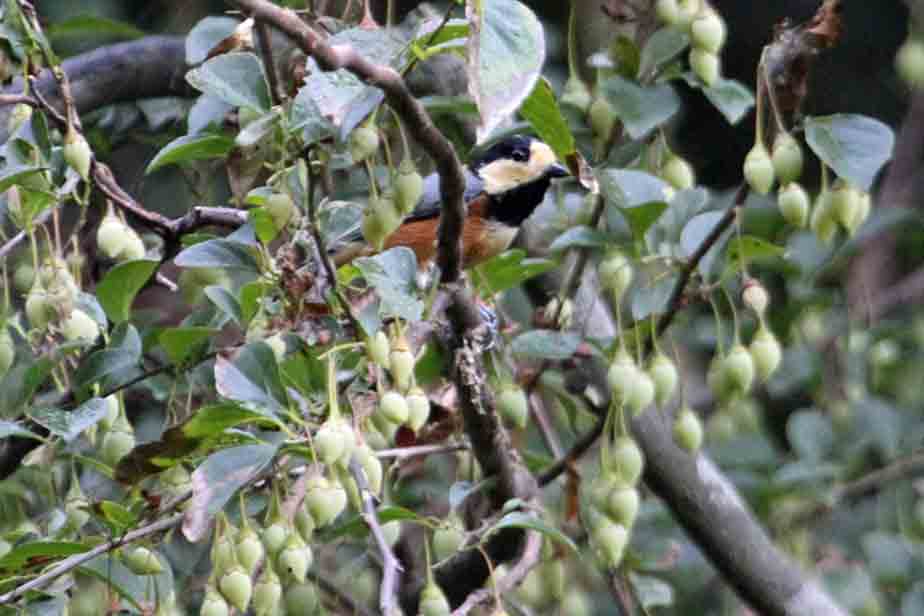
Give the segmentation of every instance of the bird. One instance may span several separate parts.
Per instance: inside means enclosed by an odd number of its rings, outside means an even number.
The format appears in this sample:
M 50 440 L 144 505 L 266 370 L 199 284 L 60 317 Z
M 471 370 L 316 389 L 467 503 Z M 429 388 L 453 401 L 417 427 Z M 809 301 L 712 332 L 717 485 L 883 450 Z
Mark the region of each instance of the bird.
M 543 141 L 528 135 L 514 134 L 493 144 L 465 167 L 466 185 L 464 193 L 466 212 L 462 233 L 462 266 L 467 269 L 484 262 L 503 252 L 511 245 L 521 225 L 542 202 L 552 180 L 570 175 L 568 169 L 559 163 L 551 147 Z M 424 179 L 422 195 L 413 211 L 403 219 L 399 227 L 385 239 L 383 250 L 403 246 L 414 251 L 420 268 L 426 268 L 436 256 L 439 219 L 442 206 L 438 175 L 432 174 Z M 333 250 L 332 259 L 338 267 L 358 257 L 375 254 L 375 249 L 364 241 L 360 230 L 343 238 L 343 243 Z

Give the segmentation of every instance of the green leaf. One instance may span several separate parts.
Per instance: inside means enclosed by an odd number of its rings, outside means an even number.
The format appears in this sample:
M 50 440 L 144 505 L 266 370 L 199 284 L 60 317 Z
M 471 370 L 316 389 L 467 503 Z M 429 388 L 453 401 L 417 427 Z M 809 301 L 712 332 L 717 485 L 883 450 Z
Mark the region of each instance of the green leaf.
M 577 553 L 578 549 L 574 542 L 566 535 L 558 529 L 548 524 L 536 515 L 531 513 L 527 513 L 520 511 L 514 511 L 505 515 L 495 524 L 485 532 L 485 538 L 498 531 L 509 528 L 518 528 L 536 531 L 546 536 L 556 542 L 564 546 L 569 548 L 572 552 Z
M 874 531 L 863 536 L 862 541 L 863 551 L 866 555 L 870 571 L 873 576 L 879 583 L 892 586 L 905 584 L 913 573 L 913 558 L 916 551 L 915 547 L 901 536 L 879 531 Z
M 478 266 L 477 270 L 481 278 L 491 293 L 499 293 L 519 285 L 531 278 L 553 269 L 556 265 L 555 261 L 542 258 L 528 258 L 525 251 L 518 249 L 512 249 L 503 253 Z
M 806 117 L 805 122 L 805 131 L 806 141 L 815 154 L 840 177 L 851 182 L 862 190 L 869 190 L 882 166 L 891 158 L 895 139 L 892 129 L 878 120 L 863 115 L 847 114 L 836 114 L 822 117 Z
M 633 572 L 629 572 L 629 579 L 634 589 L 634 594 L 645 610 L 656 607 L 669 607 L 673 605 L 674 601 L 674 592 L 672 586 L 658 578 L 651 576 L 640 575 Z
M 201 133 L 179 137 L 170 142 L 160 150 L 151 161 L 145 171 L 146 175 L 164 166 L 171 164 L 178 164 L 191 161 L 225 157 L 235 145 L 235 141 L 229 137 L 213 133 Z
M 631 311 L 633 319 L 639 322 L 654 313 L 661 313 L 666 307 L 676 281 L 676 276 L 670 275 L 651 276 L 645 271 L 646 282 L 635 285 L 631 298 Z
M 235 107 L 250 107 L 264 112 L 270 109 L 271 103 L 262 64 L 257 56 L 251 53 L 228 53 L 211 58 L 203 64 L 187 73 L 186 80 L 197 90 L 215 97 Z
M 324 116 L 312 96 L 312 92 L 303 86 L 298 92 L 291 106 L 289 121 L 289 128 L 290 132 L 301 131 L 303 139 L 306 145 L 314 143 L 327 136 L 332 134 L 333 128 L 328 120 Z
M 159 265 L 159 261 L 142 259 L 121 263 L 109 270 L 96 289 L 98 300 L 109 319 L 115 323 L 120 323 L 126 321 L 130 318 L 131 306 L 137 294 L 156 271 Z
M 0 570 L 22 570 L 34 559 L 41 559 L 43 566 L 47 564 L 46 560 L 61 558 L 83 553 L 90 550 L 90 546 L 82 543 L 58 541 L 37 541 L 22 544 L 15 547 L 2 558 L 0 558 Z
M 271 463 L 277 453 L 277 446 L 268 444 L 256 444 L 227 448 L 212 454 L 196 469 L 192 476 L 192 485 L 193 495 L 186 513 L 183 529 L 184 534 L 190 541 L 196 541 L 208 532 L 211 518 L 222 509 L 235 492 L 253 479 Z
M 789 442 L 799 457 L 816 462 L 828 457 L 834 450 L 836 439 L 835 433 L 829 417 L 816 410 L 802 410 L 791 415 L 787 423 L 786 431 Z
M 249 246 L 241 243 L 226 239 L 213 239 L 195 244 L 185 249 L 175 257 L 174 262 L 181 267 L 209 267 L 248 271 L 256 275 L 259 271 L 258 265 Z
M 266 415 L 248 409 L 234 403 L 219 403 L 199 408 L 193 417 L 188 420 L 182 427 L 183 433 L 190 438 L 215 438 L 229 428 L 248 423 L 266 422 Z
M 581 226 L 572 227 L 561 234 L 550 244 L 549 251 L 554 253 L 577 247 L 592 248 L 604 247 L 613 241 L 612 235 L 596 229 L 587 226 L 579 225 Z
M 217 334 L 220 330 L 208 327 L 178 327 L 163 329 L 158 338 L 159 342 L 166 352 L 172 363 L 180 365 L 191 355 L 198 352 L 204 344 Z
M 550 84 L 545 78 L 540 78 L 530 94 L 523 103 L 520 109 L 520 113 L 530 124 L 538 136 L 549 145 L 560 159 L 564 160 L 575 151 L 575 141 L 567 122 L 563 116 L 556 100 Z
M 99 503 L 99 509 L 102 513 L 103 518 L 112 531 L 116 534 L 122 534 L 127 530 L 137 523 L 137 515 L 129 509 L 118 503 L 109 500 L 105 500 Z
M 369 534 L 369 529 L 362 517 L 358 514 L 351 516 L 343 522 L 327 530 L 322 531 L 321 537 L 324 543 L 347 536 L 353 539 L 361 539 Z M 380 524 L 385 524 L 392 521 L 413 520 L 420 520 L 419 516 L 414 512 L 405 508 L 396 506 L 384 506 L 377 509 L 376 516 Z
M 240 131 L 234 141 L 234 145 L 244 148 L 252 147 L 264 139 L 272 133 L 280 123 L 282 117 L 280 112 L 276 109 L 272 109 L 258 118 L 252 121 Z
M 108 404 L 100 398 L 91 398 L 73 410 L 66 410 L 47 408 L 32 409 L 27 413 L 32 420 L 48 429 L 50 433 L 63 438 L 66 442 L 70 442 L 88 428 L 96 424 L 106 415 Z
M 478 131 L 479 141 L 493 131 L 499 123 L 511 115 L 532 91 L 544 63 L 546 46 L 542 24 L 530 8 L 515 0 L 484 0 L 480 3 L 481 11 L 472 11 L 470 18 L 477 23 L 477 28 L 473 23 L 469 38 L 468 67 L 469 91 L 473 94 L 480 113 L 481 121 Z
M 707 99 L 719 110 L 730 124 L 736 124 L 746 116 L 755 103 L 753 92 L 738 81 L 720 78 L 715 84 L 702 90 Z M 703 85 L 698 79 L 692 79 L 687 83 Z
M 687 222 L 681 233 L 681 248 L 685 257 L 691 257 L 700 247 L 704 241 L 714 230 L 726 214 L 720 211 L 711 211 L 697 215 Z M 710 249 L 706 256 L 699 262 L 699 269 L 703 276 L 708 276 L 716 256 L 724 243 L 724 239 L 720 238 Z M 723 235 L 727 237 L 727 232 Z
M 511 343 L 511 349 L 514 354 L 523 357 L 537 359 L 563 360 L 572 357 L 580 345 L 581 339 L 578 335 L 572 332 L 561 332 L 549 330 L 534 330 L 518 335 Z
M 686 29 L 671 27 L 666 27 L 658 30 L 650 36 L 641 52 L 639 75 L 644 79 L 650 72 L 655 71 L 668 62 L 672 60 L 685 50 L 691 41 Z
M 122 323 L 113 331 L 108 347 L 93 353 L 83 360 L 74 376 L 74 381 L 81 391 L 93 384 L 98 383 L 106 390 L 118 384 L 137 367 L 141 359 L 142 347 L 141 339 L 135 327 L 128 323 Z
M 216 360 L 214 371 L 215 384 L 217 392 L 224 397 L 242 404 L 247 408 L 272 418 L 286 407 L 286 394 L 281 382 L 277 363 L 271 347 L 262 342 L 255 342 L 242 347 L 233 359 L 219 356 Z
M 784 256 L 786 251 L 784 247 L 778 246 L 758 237 L 751 235 L 743 235 L 730 240 L 726 260 L 728 268 L 737 271 L 741 268 L 742 259 L 746 265 L 756 261 L 761 261 L 778 259 Z
M 606 168 L 597 173 L 601 191 L 608 202 L 613 204 L 620 208 L 629 208 L 639 206 L 653 202 L 660 202 L 664 201 L 668 184 L 660 178 L 649 173 L 638 171 Z
M 43 440 L 40 436 L 29 430 L 19 423 L 17 422 L 5 420 L 0 420 L 0 439 L 4 439 L 10 437 L 19 437 L 32 438 L 39 441 Z
M 205 295 L 210 301 L 214 305 L 226 316 L 233 320 L 238 326 L 242 325 L 244 321 L 240 305 L 236 297 L 229 291 L 220 285 L 212 285 L 205 288 L 203 291 Z
M 76 39 L 79 43 L 88 40 L 98 40 L 105 39 L 109 41 L 120 40 L 129 40 L 143 37 L 146 33 L 128 23 L 103 17 L 88 15 L 80 15 L 49 25 L 45 32 L 53 44 L 56 46 L 69 39 Z
M 420 101 L 431 115 L 450 114 L 457 114 L 461 116 L 478 116 L 478 108 L 474 101 L 468 96 L 434 96 L 421 97 Z
M 423 311 L 423 304 L 416 296 L 416 285 L 417 265 L 415 253 L 406 247 L 396 247 L 374 256 L 356 259 L 352 262 L 362 273 L 363 277 L 376 291 L 381 301 L 379 313 L 384 316 L 392 316 L 415 322 L 421 318 Z
M 205 61 L 210 51 L 221 41 L 231 35 L 240 22 L 232 17 L 224 17 L 208 16 L 199 21 L 190 31 L 186 38 L 185 45 L 186 63 L 190 66 L 195 66 Z
M 667 203 L 660 201 L 656 201 L 637 206 L 625 208 L 620 208 L 619 211 L 624 217 L 629 225 L 635 239 L 641 241 L 644 237 L 647 231 L 659 220 L 661 216 L 668 208 Z
M 665 83 L 644 87 L 618 76 L 613 76 L 601 82 L 601 90 L 612 105 L 630 137 L 640 139 L 657 127 L 665 123 L 680 110 L 680 100 L 673 88 Z
M 113 558 L 111 554 L 103 554 L 81 565 L 77 570 L 84 574 L 95 577 L 109 588 L 131 604 L 139 613 L 144 611 L 140 603 L 146 600 L 147 592 L 151 585 L 151 576 L 140 576 L 129 570 L 125 564 L 119 558 Z M 157 576 L 153 576 L 158 588 L 162 588 L 160 582 L 171 569 L 166 566 L 166 572 Z

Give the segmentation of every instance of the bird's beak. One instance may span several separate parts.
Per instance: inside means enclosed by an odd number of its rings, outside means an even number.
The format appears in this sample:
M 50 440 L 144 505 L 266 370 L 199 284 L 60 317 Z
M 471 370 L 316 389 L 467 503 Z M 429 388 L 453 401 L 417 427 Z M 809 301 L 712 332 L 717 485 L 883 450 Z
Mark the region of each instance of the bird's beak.
M 554 163 L 549 167 L 547 171 L 547 175 L 552 178 L 561 178 L 570 176 L 569 170 L 564 166 L 558 163 Z

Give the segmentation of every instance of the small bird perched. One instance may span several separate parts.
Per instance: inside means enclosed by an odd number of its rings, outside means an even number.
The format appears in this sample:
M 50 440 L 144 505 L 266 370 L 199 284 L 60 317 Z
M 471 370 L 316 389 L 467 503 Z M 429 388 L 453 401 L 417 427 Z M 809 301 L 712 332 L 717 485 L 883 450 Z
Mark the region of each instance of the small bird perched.
M 567 169 L 557 162 L 554 152 L 547 144 L 530 136 L 514 135 L 494 144 L 466 168 L 466 189 L 464 195 L 466 214 L 462 235 L 464 268 L 472 267 L 501 253 L 510 246 L 524 220 L 541 204 L 552 179 L 569 175 Z M 437 230 L 442 206 L 438 176 L 433 174 L 424 179 L 423 194 L 416 207 L 384 242 L 384 250 L 398 246 L 406 246 L 415 252 L 419 266 L 424 268 L 436 256 Z M 374 254 L 375 250 L 364 241 L 360 231 L 345 238 L 346 243 L 334 249 L 333 260 L 339 266 L 357 257 Z

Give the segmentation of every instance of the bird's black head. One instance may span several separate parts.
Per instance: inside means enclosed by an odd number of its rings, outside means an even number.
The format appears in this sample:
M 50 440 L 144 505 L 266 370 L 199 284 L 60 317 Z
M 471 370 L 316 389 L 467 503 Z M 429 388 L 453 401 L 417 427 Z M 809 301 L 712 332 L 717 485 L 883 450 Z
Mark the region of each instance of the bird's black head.
M 554 152 L 547 144 L 530 136 L 514 135 L 494 144 L 472 163 L 471 167 L 484 184 L 484 190 L 493 198 L 492 216 L 508 224 L 518 225 L 529 216 L 542 201 L 552 179 L 569 175 L 567 169 L 557 162 Z

